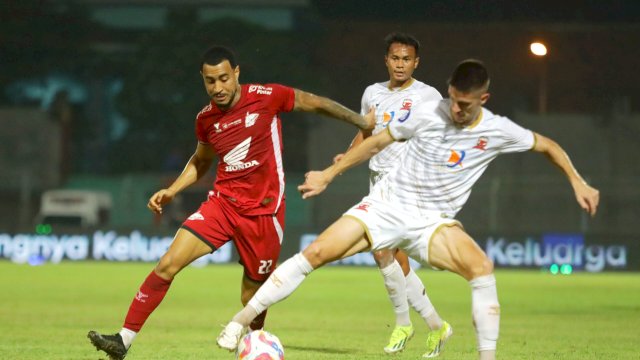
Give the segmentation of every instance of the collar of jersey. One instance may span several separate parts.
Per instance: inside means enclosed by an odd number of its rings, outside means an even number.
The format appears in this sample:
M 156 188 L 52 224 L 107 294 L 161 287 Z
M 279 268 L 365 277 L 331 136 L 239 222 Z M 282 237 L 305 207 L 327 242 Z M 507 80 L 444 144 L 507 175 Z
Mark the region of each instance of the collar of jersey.
M 466 129 L 472 129 L 474 128 L 482 121 L 483 117 L 483 109 L 481 109 L 480 113 L 476 119 L 473 123 L 466 127 Z
M 416 79 L 412 78 L 408 81 L 402 86 L 398 88 L 391 88 L 390 86 L 390 82 L 389 80 L 389 85 L 387 86 L 388 90 L 393 91 L 399 91 L 403 90 L 407 88 L 413 84 L 415 80 Z

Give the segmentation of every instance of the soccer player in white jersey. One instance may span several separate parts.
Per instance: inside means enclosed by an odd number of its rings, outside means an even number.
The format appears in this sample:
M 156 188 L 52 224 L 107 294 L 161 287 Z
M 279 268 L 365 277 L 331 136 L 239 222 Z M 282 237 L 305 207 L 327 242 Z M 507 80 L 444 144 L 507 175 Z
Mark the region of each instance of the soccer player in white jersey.
M 477 345 L 480 360 L 495 360 L 499 326 L 500 311 L 492 262 L 454 217 L 467 200 L 472 187 L 491 161 L 501 154 L 531 150 L 543 154 L 564 173 L 573 189 L 578 203 L 591 216 L 595 216 L 599 200 L 599 191 L 587 184 L 574 167 L 565 151 L 553 140 L 519 126 L 507 118 L 495 115 L 482 106 L 489 100 L 489 78 L 485 66 L 477 60 L 465 60 L 457 66 L 449 81 L 449 99 L 419 104 L 406 119 L 391 122 L 386 131 L 370 137 L 347 153 L 342 159 L 323 171 L 307 172 L 305 183 L 298 188 L 306 198 L 320 194 L 337 175 L 368 159 L 395 141 L 407 140 L 407 147 L 402 166 L 397 168 L 380 181 L 366 197 L 330 226 L 308 247 L 279 266 L 243 309 L 229 323 L 218 338 L 218 345 L 228 349 L 235 349 L 241 333 L 251 320 L 271 305 L 287 297 L 298 287 L 309 273 L 327 263 L 366 250 L 374 251 L 385 248 L 402 248 L 412 258 L 436 268 L 451 271 L 465 278 L 471 286 L 472 315 L 477 337 Z
M 386 130 L 387 125 L 395 119 L 401 120 L 410 114 L 412 107 L 419 103 L 442 99 L 441 94 L 434 88 L 412 77 L 414 70 L 418 67 L 420 43 L 413 35 L 393 31 L 385 37 L 386 51 L 384 58 L 390 80 L 372 84 L 365 89 L 361 103 L 361 114 L 367 114 L 371 108 L 375 108 L 376 118 L 375 128 L 368 132 L 359 131 L 351 143 L 350 149 L 359 144 L 366 138 Z M 409 305 L 421 315 L 431 330 L 427 338 L 427 354 L 434 358 L 442 350 L 441 346 L 452 333 L 451 325 L 441 319 L 428 297 L 423 283 L 410 266 L 408 257 L 403 251 L 396 249 L 384 249 L 373 252 L 373 256 L 382 274 L 389 298 L 393 305 L 396 316 L 396 324 L 387 344 L 384 348 L 385 352 L 391 354 L 403 351 L 407 342 L 414 334 L 414 328 L 409 317 Z M 395 141 L 369 160 L 370 178 L 370 190 L 384 176 L 399 164 L 405 148 L 404 143 Z M 345 154 L 338 154 L 333 161 L 339 161 Z

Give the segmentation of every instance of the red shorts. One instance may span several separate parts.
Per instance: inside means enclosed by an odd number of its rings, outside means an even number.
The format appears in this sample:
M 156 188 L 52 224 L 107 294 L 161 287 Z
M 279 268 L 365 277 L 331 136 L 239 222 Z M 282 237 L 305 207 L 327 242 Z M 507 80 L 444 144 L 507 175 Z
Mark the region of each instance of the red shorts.
M 279 256 L 283 237 L 285 206 L 284 200 L 276 214 L 246 216 L 236 212 L 230 200 L 222 196 L 214 195 L 212 191 L 207 200 L 201 204 L 200 208 L 183 223 L 182 228 L 189 231 L 210 246 L 213 252 L 229 241 L 233 241 L 240 258 L 240 262 L 244 267 L 246 276 L 254 281 L 261 282 L 265 281 L 274 270 Z

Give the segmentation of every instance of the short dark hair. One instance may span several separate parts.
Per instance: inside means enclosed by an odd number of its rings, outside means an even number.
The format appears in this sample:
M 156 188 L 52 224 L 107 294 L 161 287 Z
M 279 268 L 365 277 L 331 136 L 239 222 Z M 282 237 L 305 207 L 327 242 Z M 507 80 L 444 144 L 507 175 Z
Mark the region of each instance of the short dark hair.
M 400 32 L 392 32 L 385 37 L 386 49 L 386 53 L 388 54 L 390 48 L 393 43 L 398 43 L 414 47 L 417 56 L 419 54 L 420 44 L 418 40 L 413 36 L 409 34 Z
M 474 59 L 468 59 L 459 63 L 453 72 L 448 82 L 449 85 L 462 92 L 469 92 L 481 89 L 485 89 L 488 90 L 490 80 L 488 72 L 485 66 L 481 61 Z
M 206 51 L 202 57 L 201 70 L 204 64 L 213 65 L 219 64 L 225 60 L 228 60 L 232 68 L 235 68 L 237 65 L 235 56 L 234 52 L 230 49 L 226 47 L 222 46 L 213 46 Z

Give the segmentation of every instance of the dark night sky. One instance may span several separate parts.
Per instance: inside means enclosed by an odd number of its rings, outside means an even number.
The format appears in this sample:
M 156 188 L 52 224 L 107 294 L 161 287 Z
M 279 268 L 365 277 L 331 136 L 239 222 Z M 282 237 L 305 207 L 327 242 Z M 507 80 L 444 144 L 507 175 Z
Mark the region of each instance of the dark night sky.
M 394 20 L 404 19 L 411 20 L 440 21 L 450 22 L 465 21 L 516 21 L 557 22 L 561 21 L 572 22 L 640 22 L 640 1 L 634 0 L 590 0 L 586 1 L 566 0 L 511 1 L 495 0 L 444 0 L 436 1 L 414 0 L 400 1 L 378 0 L 355 0 L 349 1 L 313 0 L 314 4 L 323 16 L 332 18 L 369 19 L 381 20 L 385 19 Z

